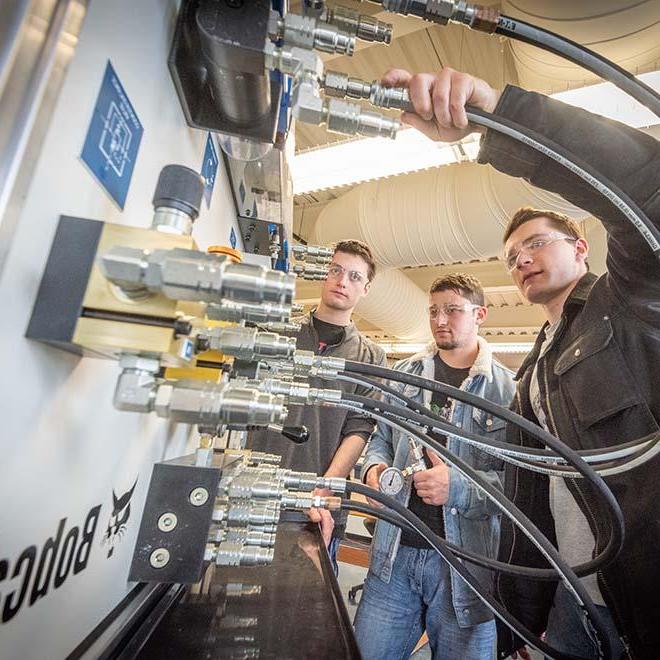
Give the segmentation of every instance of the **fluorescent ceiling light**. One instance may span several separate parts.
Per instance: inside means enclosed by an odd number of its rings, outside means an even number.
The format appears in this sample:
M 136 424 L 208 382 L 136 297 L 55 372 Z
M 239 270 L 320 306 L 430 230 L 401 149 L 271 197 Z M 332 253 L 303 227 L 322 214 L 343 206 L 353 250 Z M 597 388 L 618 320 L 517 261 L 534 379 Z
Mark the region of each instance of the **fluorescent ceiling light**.
M 291 164 L 294 194 L 298 194 L 356 183 L 468 160 L 474 160 L 478 151 L 478 139 L 476 135 L 469 136 L 461 143 L 447 144 L 433 141 L 414 129 L 400 130 L 395 140 L 380 137 L 355 140 L 297 154 Z
M 294 194 L 302 194 L 425 169 L 470 160 L 476 160 L 479 147 L 478 134 L 469 135 L 463 142 L 452 144 L 434 142 L 415 130 L 409 128 L 399 131 L 395 140 L 384 138 L 368 138 L 349 141 L 299 153 L 292 159 L 291 166 Z M 562 101 L 622 122 L 634 127 L 646 127 L 660 123 L 660 119 L 647 109 L 610 83 L 602 83 L 551 95 Z M 639 79 L 656 90 L 660 90 L 660 71 L 640 75 Z

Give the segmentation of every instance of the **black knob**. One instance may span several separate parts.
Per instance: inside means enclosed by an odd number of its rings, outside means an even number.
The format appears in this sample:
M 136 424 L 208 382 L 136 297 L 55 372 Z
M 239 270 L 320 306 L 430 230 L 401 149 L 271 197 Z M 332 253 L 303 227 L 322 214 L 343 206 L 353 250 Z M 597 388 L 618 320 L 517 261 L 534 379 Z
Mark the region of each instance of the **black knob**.
M 309 432 L 306 426 L 288 426 L 282 428 L 281 434 L 293 442 L 297 444 L 301 444 L 306 443 L 309 439 Z
M 161 207 L 173 208 L 184 212 L 194 220 L 198 217 L 204 190 L 204 178 L 197 172 L 185 166 L 172 164 L 166 166 L 161 170 L 152 202 L 155 209 Z

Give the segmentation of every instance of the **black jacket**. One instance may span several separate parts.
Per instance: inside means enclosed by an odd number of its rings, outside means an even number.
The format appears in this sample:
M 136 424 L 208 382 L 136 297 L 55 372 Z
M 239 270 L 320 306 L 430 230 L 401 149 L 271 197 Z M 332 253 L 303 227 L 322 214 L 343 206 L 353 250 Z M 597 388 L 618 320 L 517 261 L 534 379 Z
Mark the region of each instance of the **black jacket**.
M 554 345 L 538 363 L 541 397 L 551 430 L 566 444 L 576 449 L 603 448 L 659 432 L 660 413 L 660 265 L 643 239 L 619 211 L 574 175 L 533 150 L 490 130 L 482 144 L 479 160 L 513 176 L 523 177 L 540 188 L 556 192 L 601 220 L 608 234 L 607 273 L 600 277 L 587 273 L 577 284 L 564 307 Z M 626 528 L 624 547 L 617 559 L 598 573 L 598 584 L 632 658 L 657 658 L 660 627 L 660 456 L 633 470 L 606 479 L 623 511 Z M 660 223 L 660 142 L 638 131 L 515 87 L 507 87 L 495 112 L 533 129 L 560 144 L 593 165 L 633 199 L 657 227 Z M 537 633 L 544 632 L 557 583 L 529 581 L 499 575 L 497 593 L 505 606 Z M 548 478 L 510 466 L 506 473 L 505 488 L 509 497 L 529 516 L 551 540 L 555 540 L 554 523 L 549 507 Z M 499 559 L 512 563 L 548 567 L 538 551 L 509 522 L 503 522 Z M 588 484 L 573 479 L 568 484 L 591 527 L 599 551 L 607 542 L 606 518 Z M 520 369 L 514 409 L 536 422 L 529 399 L 529 383 L 544 335 L 541 331 L 533 350 Z M 497 636 L 502 658 L 521 643 L 503 627 Z M 508 441 L 535 447 L 535 441 L 510 427 Z

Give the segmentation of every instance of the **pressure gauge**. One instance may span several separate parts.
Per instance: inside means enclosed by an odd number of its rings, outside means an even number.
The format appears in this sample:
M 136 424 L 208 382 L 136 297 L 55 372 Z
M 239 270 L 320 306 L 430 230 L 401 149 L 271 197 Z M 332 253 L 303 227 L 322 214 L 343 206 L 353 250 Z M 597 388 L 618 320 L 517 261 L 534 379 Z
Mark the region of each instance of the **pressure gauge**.
M 379 478 L 379 487 L 380 491 L 387 495 L 393 496 L 398 494 L 403 488 L 405 479 L 401 471 L 395 467 L 389 467 L 382 472 Z

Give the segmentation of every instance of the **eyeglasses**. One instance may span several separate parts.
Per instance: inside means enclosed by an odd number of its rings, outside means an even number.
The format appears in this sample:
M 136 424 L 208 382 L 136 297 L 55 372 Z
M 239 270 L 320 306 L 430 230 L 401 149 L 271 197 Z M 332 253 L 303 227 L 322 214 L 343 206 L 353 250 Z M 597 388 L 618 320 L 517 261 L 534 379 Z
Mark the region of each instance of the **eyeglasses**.
M 568 236 L 557 232 L 552 232 L 548 233 L 535 235 L 525 240 L 520 243 L 518 249 L 513 251 L 504 257 L 505 264 L 508 271 L 511 272 L 516 268 L 520 254 L 525 253 L 532 256 L 539 251 L 551 244 L 561 240 L 576 241 L 577 238 Z
M 335 279 L 339 279 L 343 278 L 344 274 L 348 274 L 349 281 L 355 283 L 361 283 L 367 280 L 367 276 L 362 272 L 354 270 L 347 270 L 338 264 L 331 264 L 328 268 L 328 277 L 331 277 Z
M 429 317 L 431 320 L 435 320 L 442 314 L 446 319 L 454 318 L 458 318 L 463 314 L 469 311 L 472 311 L 482 306 L 476 304 L 466 303 L 459 305 L 446 303 L 441 305 L 433 305 L 428 310 Z

